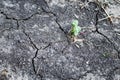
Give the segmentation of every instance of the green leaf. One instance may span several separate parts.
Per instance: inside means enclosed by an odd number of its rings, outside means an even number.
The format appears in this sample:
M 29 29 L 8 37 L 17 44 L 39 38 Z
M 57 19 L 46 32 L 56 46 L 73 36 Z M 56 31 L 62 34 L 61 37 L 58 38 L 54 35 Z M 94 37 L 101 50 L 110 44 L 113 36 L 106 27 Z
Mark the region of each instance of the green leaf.
M 72 27 L 71 32 L 70 30 L 71 35 L 76 36 L 80 34 L 78 33 L 82 30 L 81 29 L 78 25 L 78 20 L 74 20 L 72 23 Z
M 76 28 L 74 32 L 75 37 L 76 36 L 80 34 L 79 33 L 81 30 L 82 29 L 78 26 L 76 27 L 74 28 Z
M 74 20 L 72 23 L 72 26 L 78 26 L 78 20 Z

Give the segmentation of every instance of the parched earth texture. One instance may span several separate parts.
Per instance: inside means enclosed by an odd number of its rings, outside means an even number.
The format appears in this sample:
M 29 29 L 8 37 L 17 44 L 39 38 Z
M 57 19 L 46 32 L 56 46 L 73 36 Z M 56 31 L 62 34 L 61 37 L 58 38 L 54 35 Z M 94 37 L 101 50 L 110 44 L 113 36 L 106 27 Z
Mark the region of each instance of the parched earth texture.
M 91 2 L 85 5 L 81 6 L 81 5 L 87 2 L 83 0 L 0 0 L 0 71 L 4 70 L 4 69 L 8 70 L 7 76 L 9 80 L 120 80 L 120 18 L 114 19 L 113 24 L 107 19 L 99 21 L 100 19 L 105 18 L 106 14 L 102 8 L 95 2 Z M 68 37 L 68 33 L 71 27 L 71 22 L 76 18 L 79 22 L 79 26 L 82 27 L 82 30 L 78 37 L 80 39 L 84 39 L 84 42 L 71 42 L 70 38 Z M 114 3 L 119 6 L 118 11 L 120 8 L 120 3 Z

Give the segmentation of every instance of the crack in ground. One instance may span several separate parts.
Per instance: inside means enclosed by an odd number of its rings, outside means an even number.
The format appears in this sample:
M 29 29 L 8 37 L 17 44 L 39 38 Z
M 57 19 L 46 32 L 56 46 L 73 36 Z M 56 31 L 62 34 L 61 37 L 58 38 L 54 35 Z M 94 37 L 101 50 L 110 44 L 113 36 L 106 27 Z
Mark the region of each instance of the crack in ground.
M 33 14 L 26 18 L 20 19 L 21 20 L 25 21 L 30 19 L 35 15 L 40 14 L 42 13 L 37 12 Z
M 34 15 L 39 14 L 41 13 L 37 12 L 33 14 L 32 14 L 26 18 L 21 19 L 13 18 L 15 17 L 10 17 L 2 11 L 0 11 L 0 13 L 4 15 L 6 18 L 7 19 L 12 19 L 16 21 L 21 21 L 21 20 L 25 21 L 31 19 Z
M 114 48 L 117 52 L 118 55 L 117 55 L 120 60 L 120 52 L 116 47 L 116 45 L 111 41 L 113 40 L 111 40 L 104 34 L 99 31 L 97 26 L 98 24 L 98 17 L 99 13 L 98 15 L 99 11 L 97 11 L 96 16 L 96 20 L 95 25 L 96 29 L 95 32 L 96 32 L 102 36 L 109 42 L 110 42 L 110 43 Z
M 0 12 L 1 14 L 5 16 L 5 19 L 8 19 L 13 20 L 17 22 L 17 30 L 19 27 L 19 23 L 18 19 L 11 17 L 13 18 L 8 17 L 8 15 L 1 11 Z
M 30 16 L 26 18 L 22 19 L 17 19 L 13 17 L 9 17 L 8 15 L 1 11 L 0 12 L 1 14 L 5 16 L 6 20 L 7 19 L 13 20 L 17 22 L 17 29 L 19 29 L 19 21 L 23 20 L 24 21 L 31 19 L 34 15 L 39 14 L 37 13 L 33 14 Z
M 10 17 L 2 11 L 0 11 L 1 14 L 4 15 L 6 19 L 8 19 L 13 20 L 17 22 L 17 29 L 19 29 L 19 21 L 23 21 L 21 20 L 25 21 L 30 19 L 35 15 L 39 14 L 41 13 L 37 12 L 33 14 L 26 18 L 21 19 L 17 19 L 13 17 Z
M 99 11 L 98 11 L 95 16 L 96 16 L 96 20 L 94 21 L 96 21 L 94 25 L 95 25 L 96 30 L 92 32 L 96 32 L 105 38 L 113 47 L 116 51 L 117 53 L 118 59 L 120 59 L 120 52 L 116 47 L 116 46 L 113 41 L 109 39 L 106 35 L 99 31 L 98 27 L 97 27 L 99 20 L 98 22 L 98 17 L 99 13 L 98 15 Z M 107 75 L 103 75 L 103 76 L 107 76 L 106 80 L 113 80 L 114 72 L 119 69 L 120 69 L 119 67 L 116 67 L 110 71 Z
M 37 75 L 37 70 L 35 66 L 35 58 L 37 57 L 38 53 L 38 51 L 42 49 L 43 50 L 49 47 L 50 45 L 51 47 L 51 43 L 50 43 L 46 46 L 43 48 L 39 49 L 36 45 L 32 40 L 30 36 L 24 31 L 26 30 L 23 30 L 23 32 L 28 38 L 30 42 L 36 50 L 34 57 L 32 58 L 32 62 L 33 70 L 37 78 L 38 73 Z M 43 76 L 44 75 L 38 75 L 42 78 L 40 79 L 42 80 Z
M 39 50 L 39 49 L 36 45 L 32 40 L 29 35 L 24 31 L 26 30 L 23 30 L 23 33 L 27 36 L 30 41 L 30 42 L 33 46 L 35 49 Z
M 114 43 L 105 35 L 99 31 L 97 30 L 96 32 L 106 38 L 110 43 L 111 45 L 112 43 L 112 45 L 117 52 L 118 53 L 118 57 L 120 60 L 120 52 L 116 47 Z
M 32 62 L 34 73 L 36 74 L 35 64 L 34 60 L 37 56 L 39 49 L 36 45 L 32 40 L 29 35 L 24 31 L 26 30 L 23 30 L 23 32 L 28 38 L 30 42 L 36 50 L 34 57 L 32 58 Z
M 68 37 L 68 33 L 64 30 L 58 21 L 58 18 L 56 18 L 55 22 L 56 22 L 59 27 L 59 28 L 64 34 L 67 40 L 69 46 L 70 42 L 70 41 Z
M 34 61 L 38 54 L 39 49 L 40 50 L 32 40 L 29 35 L 24 31 L 26 30 L 23 30 L 23 32 L 28 38 L 30 42 L 36 50 L 34 57 L 32 59 L 32 63 L 34 72 L 37 76 L 37 71 L 39 70 L 36 70 L 35 65 L 35 61 Z M 61 41 L 51 42 L 50 41 L 48 45 L 43 48 L 40 48 L 43 50 L 47 48 L 53 44 L 56 43 L 58 43 L 66 41 L 67 40 L 63 40 Z M 63 49 L 63 50 L 66 49 L 66 48 L 68 45 Z M 41 77 L 42 79 L 42 74 Z M 47 41 L 46 43 L 48 43 Z M 62 51 L 62 52 L 63 52 L 64 51 Z

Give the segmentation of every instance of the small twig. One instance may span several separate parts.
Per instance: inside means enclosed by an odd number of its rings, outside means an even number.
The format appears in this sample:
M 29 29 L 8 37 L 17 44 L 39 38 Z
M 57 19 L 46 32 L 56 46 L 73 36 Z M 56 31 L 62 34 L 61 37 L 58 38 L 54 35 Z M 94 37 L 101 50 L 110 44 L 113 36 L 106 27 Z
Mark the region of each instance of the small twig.
M 108 19 L 108 17 L 104 17 L 106 18 L 99 19 L 98 22 Z
M 83 42 L 85 40 L 83 39 L 74 39 L 74 42 Z
M 110 22 L 110 23 L 114 23 L 113 22 L 111 17 L 106 10 L 102 7 L 102 8 L 106 14 Z

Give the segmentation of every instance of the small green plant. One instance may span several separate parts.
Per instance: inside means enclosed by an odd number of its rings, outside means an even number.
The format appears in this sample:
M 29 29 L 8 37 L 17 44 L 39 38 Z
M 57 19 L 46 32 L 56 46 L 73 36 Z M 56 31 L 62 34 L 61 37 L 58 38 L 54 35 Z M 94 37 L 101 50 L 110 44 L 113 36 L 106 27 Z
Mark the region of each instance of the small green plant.
M 72 20 L 74 21 L 70 24 L 72 25 L 71 29 L 69 33 L 72 41 L 74 42 L 79 41 L 77 42 L 81 42 L 85 39 L 77 39 L 77 37 L 79 34 L 81 30 L 81 27 L 78 26 L 78 20 Z
M 78 20 L 74 20 L 72 23 L 72 27 L 70 31 L 70 35 L 74 37 L 77 37 L 79 33 L 81 30 L 81 29 L 78 25 Z

